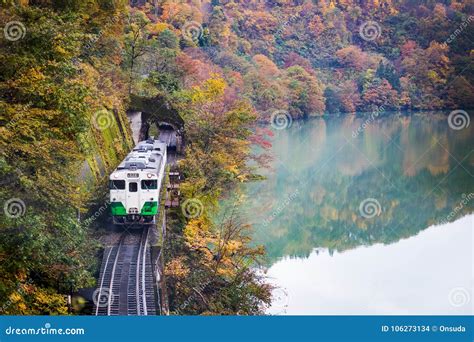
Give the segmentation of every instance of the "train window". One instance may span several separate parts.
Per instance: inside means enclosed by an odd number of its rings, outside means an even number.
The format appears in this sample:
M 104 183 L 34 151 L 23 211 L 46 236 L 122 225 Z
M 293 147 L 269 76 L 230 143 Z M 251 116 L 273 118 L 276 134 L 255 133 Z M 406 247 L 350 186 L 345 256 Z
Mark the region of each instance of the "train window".
M 138 184 L 135 182 L 130 182 L 129 185 L 129 192 L 137 192 L 138 188 Z
M 109 184 L 109 188 L 111 189 L 118 190 L 124 190 L 125 188 L 125 180 L 111 180 Z
M 142 180 L 141 183 L 141 189 L 144 190 L 156 190 L 157 188 L 157 180 Z

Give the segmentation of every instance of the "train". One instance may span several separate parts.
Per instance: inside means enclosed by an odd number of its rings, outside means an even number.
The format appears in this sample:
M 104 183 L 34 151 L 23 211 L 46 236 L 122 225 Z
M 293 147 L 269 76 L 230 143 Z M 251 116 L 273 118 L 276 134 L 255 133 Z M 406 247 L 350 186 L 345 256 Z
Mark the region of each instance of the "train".
M 160 199 L 160 193 L 165 173 L 165 168 L 167 160 L 167 144 L 152 137 L 144 141 L 139 142 L 111 174 L 109 178 L 110 202 L 111 212 L 113 223 L 117 225 L 138 224 L 143 225 L 155 223 L 156 215 L 158 214 Z

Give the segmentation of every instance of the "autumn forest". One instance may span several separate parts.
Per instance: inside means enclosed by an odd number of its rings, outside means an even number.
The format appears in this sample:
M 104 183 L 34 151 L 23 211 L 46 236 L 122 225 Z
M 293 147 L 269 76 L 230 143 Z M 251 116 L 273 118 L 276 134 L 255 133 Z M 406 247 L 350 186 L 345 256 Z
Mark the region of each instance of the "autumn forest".
M 201 216 L 188 218 L 178 209 L 170 213 L 168 241 L 164 244 L 166 284 L 171 314 L 263 314 L 271 302 L 271 287 L 254 265 L 264 265 L 265 249 L 252 243 L 249 225 L 236 219 L 231 208 L 221 221 L 214 220 L 222 198 L 235 190 L 239 184 L 260 179 L 254 167 L 268 165 L 271 132 L 268 125 L 278 113 L 291 120 L 322 116 L 377 113 L 388 116 L 400 110 L 411 112 L 439 109 L 470 109 L 474 107 L 473 24 L 474 4 L 472 0 L 423 1 L 419 0 L 129 0 L 2 0 L 0 14 L 3 34 L 0 38 L 0 197 L 3 208 L 14 200 L 22 204 L 20 211 L 0 216 L 0 314 L 75 314 L 63 295 L 95 286 L 101 245 L 99 239 L 109 218 L 106 212 L 89 221 L 107 199 L 107 177 L 134 145 L 127 112 L 147 100 L 154 104 L 149 120 L 182 122 L 186 145 L 178 165 L 184 176 L 181 198 L 198 198 L 205 208 Z M 252 154 L 256 145 L 261 153 Z

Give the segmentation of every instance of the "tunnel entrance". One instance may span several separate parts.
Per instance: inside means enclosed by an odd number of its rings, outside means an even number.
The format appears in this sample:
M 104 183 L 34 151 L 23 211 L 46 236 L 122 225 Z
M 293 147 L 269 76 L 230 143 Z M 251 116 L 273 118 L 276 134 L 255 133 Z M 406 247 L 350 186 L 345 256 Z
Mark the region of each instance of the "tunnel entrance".
M 181 153 L 182 151 L 182 135 L 181 131 L 177 129 L 171 124 L 164 122 L 148 122 L 148 124 L 144 136 L 148 138 L 152 136 L 167 144 L 168 148 L 168 151 L 172 152 Z
M 153 98 L 139 96 L 131 94 L 130 112 L 141 112 L 141 122 L 139 136 L 140 140 L 144 140 L 152 136 L 167 143 L 169 150 L 175 153 L 183 153 L 184 122 L 177 110 L 170 106 L 164 98 L 160 96 L 152 97 Z

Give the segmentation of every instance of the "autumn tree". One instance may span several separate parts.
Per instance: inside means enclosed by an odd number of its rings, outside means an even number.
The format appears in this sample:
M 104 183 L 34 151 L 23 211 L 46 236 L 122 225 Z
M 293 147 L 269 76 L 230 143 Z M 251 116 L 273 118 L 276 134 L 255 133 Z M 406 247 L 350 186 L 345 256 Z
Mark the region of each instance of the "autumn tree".
M 315 76 L 311 75 L 300 66 L 293 66 L 285 70 L 285 76 L 284 81 L 287 86 L 290 106 L 290 113 L 296 117 L 311 116 L 317 116 L 322 114 L 325 109 L 323 94 L 323 88 L 320 82 L 316 78 Z
M 248 103 L 229 95 L 227 82 L 220 76 L 215 74 L 201 85 L 182 91 L 177 95 L 181 102 L 180 112 L 185 121 L 188 143 L 184 160 L 179 163 L 186 179 L 181 187 L 184 199 L 191 199 L 199 201 L 203 208 L 198 217 L 193 217 L 186 221 L 183 232 L 184 241 L 173 247 L 171 258 L 166 267 L 167 276 L 173 286 L 170 290 L 174 302 L 173 306 L 178 313 L 229 314 L 254 314 L 263 312 L 264 304 L 269 302 L 270 288 L 249 268 L 263 256 L 263 249 L 250 247 L 249 227 L 236 221 L 234 215 L 220 222 L 215 222 L 211 217 L 218 212 L 218 200 L 225 189 L 232 187 L 238 182 L 243 182 L 251 176 L 251 171 L 246 162 L 249 156 L 249 138 L 252 134 L 249 126 L 255 118 L 254 112 Z M 191 297 L 191 303 L 183 307 L 179 302 Z M 203 288 L 196 288 L 196 283 L 206 283 Z
M 403 74 L 417 87 L 418 92 L 412 95 L 411 102 L 415 107 L 423 109 L 437 108 L 441 108 L 446 100 L 446 94 L 445 85 L 451 69 L 449 58 L 447 56 L 448 46 L 434 42 L 433 41 L 427 49 L 423 49 L 419 47 L 413 41 L 408 41 L 402 48 L 401 66 Z
M 140 57 L 143 57 L 154 41 L 148 39 L 149 32 L 148 29 L 149 21 L 141 11 L 132 10 L 127 19 L 127 24 L 125 33 L 125 57 L 124 62 L 125 66 L 128 70 L 129 76 L 129 93 L 131 93 L 133 89 L 133 85 L 135 77 L 134 75 L 135 67 Z
M 97 247 L 87 227 L 78 222 L 78 213 L 85 214 L 90 197 L 86 182 L 81 182 L 79 170 L 84 169 L 90 154 L 94 151 L 94 160 L 101 159 L 107 172 L 129 147 L 125 129 L 116 127 L 124 118 L 123 97 L 124 83 L 119 66 L 121 62 L 120 46 L 122 42 L 118 35 L 123 29 L 120 13 L 125 9 L 121 6 L 105 9 L 97 2 L 91 1 L 88 7 L 53 4 L 7 7 L 0 9 L 0 20 L 17 20 L 28 28 L 24 37 L 16 41 L 2 40 L 0 46 L 0 172 L 3 182 L 0 196 L 2 204 L 14 206 L 9 215 L 0 215 L 0 230 L 2 237 L 0 244 L 0 302 L 4 303 L 1 310 L 4 314 L 67 314 L 67 308 L 64 293 L 94 284 L 93 271 Z M 111 127 L 105 127 L 103 136 L 95 115 L 99 112 L 103 114 Z M 111 17 L 117 18 L 113 21 L 104 19 Z
M 396 91 L 392 89 L 392 87 L 388 81 L 384 79 L 380 79 L 376 78 L 365 91 L 362 95 L 362 99 L 364 103 L 366 109 L 374 110 L 377 108 L 393 109 L 397 108 L 398 104 L 398 95 Z

